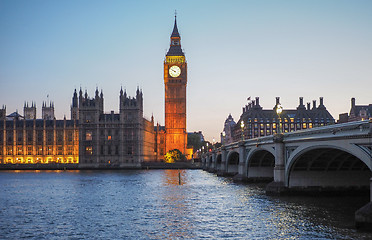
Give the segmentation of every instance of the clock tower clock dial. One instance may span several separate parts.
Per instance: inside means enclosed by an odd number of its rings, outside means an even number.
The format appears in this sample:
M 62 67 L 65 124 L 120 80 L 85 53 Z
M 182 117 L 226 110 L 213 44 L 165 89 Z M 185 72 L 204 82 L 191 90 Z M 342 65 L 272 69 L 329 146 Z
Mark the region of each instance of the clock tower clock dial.
M 176 65 L 174 65 L 169 68 L 169 73 L 171 77 L 176 77 L 180 76 L 181 72 L 181 69 Z
M 176 149 L 180 150 L 184 155 L 186 152 L 187 141 L 186 120 L 186 96 L 187 74 L 187 63 L 181 47 L 181 38 L 177 26 L 176 18 L 175 16 L 174 27 L 170 39 L 170 47 L 166 55 L 164 63 L 164 73 L 165 95 L 165 153 L 171 150 Z

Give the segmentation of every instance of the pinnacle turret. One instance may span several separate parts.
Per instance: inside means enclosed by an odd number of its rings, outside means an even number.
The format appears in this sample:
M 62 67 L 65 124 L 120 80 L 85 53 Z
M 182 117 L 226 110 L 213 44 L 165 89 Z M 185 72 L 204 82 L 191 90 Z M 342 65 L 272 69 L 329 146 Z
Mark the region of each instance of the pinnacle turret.
M 181 39 L 180 34 L 179 34 L 177 25 L 176 16 L 175 17 L 174 27 L 171 36 L 171 42 L 169 50 L 166 55 L 167 56 L 184 56 L 184 54 L 181 47 Z

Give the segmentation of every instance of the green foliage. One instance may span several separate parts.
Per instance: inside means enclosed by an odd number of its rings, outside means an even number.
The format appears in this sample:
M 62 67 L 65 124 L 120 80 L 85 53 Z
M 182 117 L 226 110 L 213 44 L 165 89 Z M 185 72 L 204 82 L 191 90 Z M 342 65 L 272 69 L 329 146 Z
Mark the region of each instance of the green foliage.
M 185 155 L 183 155 L 181 151 L 177 149 L 172 149 L 174 150 L 171 150 L 164 155 L 164 161 L 167 163 L 172 163 L 181 161 L 185 161 L 186 159 Z
M 187 142 L 188 146 L 192 146 L 194 150 L 194 152 L 199 149 L 201 148 L 202 144 L 201 140 L 200 135 L 199 133 L 189 133 L 187 136 Z

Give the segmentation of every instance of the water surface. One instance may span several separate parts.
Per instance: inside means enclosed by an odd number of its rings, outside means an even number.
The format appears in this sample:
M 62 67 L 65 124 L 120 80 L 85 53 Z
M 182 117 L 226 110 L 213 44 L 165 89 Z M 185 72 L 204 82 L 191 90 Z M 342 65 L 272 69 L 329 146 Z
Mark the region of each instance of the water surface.
M 359 232 L 354 229 L 354 211 L 368 202 L 368 197 L 273 197 L 265 195 L 264 185 L 252 184 L 245 185 L 233 183 L 230 179 L 222 178 L 200 170 L 180 170 L 181 184 L 180 186 L 177 170 L 143 170 L 139 171 L 0 171 L 0 239 L 173 239 L 372 239 L 372 233 Z

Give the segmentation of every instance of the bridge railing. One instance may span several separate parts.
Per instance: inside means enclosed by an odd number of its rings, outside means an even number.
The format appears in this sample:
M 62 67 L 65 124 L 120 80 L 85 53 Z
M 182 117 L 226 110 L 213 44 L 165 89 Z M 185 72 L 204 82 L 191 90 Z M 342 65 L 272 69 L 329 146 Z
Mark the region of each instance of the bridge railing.
M 335 136 L 349 135 L 351 131 L 355 135 L 364 135 L 370 133 L 372 130 L 370 129 L 372 124 L 369 119 L 362 121 L 357 121 L 339 124 L 335 124 L 324 126 L 300 130 L 292 132 L 284 133 L 284 139 L 298 138 L 306 136 L 313 136 L 317 135 L 319 136 L 324 135 Z M 273 135 L 267 135 L 269 136 L 264 136 L 260 137 L 243 140 L 245 146 L 261 144 L 273 143 Z M 234 142 L 223 146 L 225 148 L 229 149 L 238 147 L 243 141 L 238 142 Z M 217 152 L 221 151 L 221 148 L 216 149 Z
M 301 130 L 293 132 L 285 133 L 284 136 L 286 138 L 295 138 L 312 135 L 347 135 L 351 133 L 349 132 L 353 132 L 353 135 L 362 135 L 367 134 L 370 130 L 370 122 L 369 120 L 366 120 L 362 121 L 358 121 L 339 124 L 327 125 L 328 126 L 317 127 L 309 129 Z

